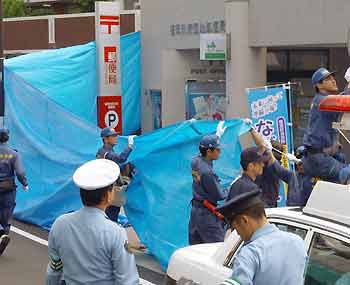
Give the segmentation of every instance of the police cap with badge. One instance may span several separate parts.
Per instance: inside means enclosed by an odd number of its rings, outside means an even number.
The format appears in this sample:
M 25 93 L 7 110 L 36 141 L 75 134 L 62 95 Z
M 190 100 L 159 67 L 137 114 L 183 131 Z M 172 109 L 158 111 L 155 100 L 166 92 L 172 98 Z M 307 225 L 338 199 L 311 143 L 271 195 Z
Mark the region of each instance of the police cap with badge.
M 223 215 L 225 218 L 226 222 L 230 224 L 235 217 L 239 215 L 244 214 L 245 211 L 255 206 L 263 206 L 264 204 L 261 198 L 261 191 L 260 189 L 250 190 L 247 189 L 248 191 L 233 198 L 222 205 L 216 208 L 216 211 Z
M 118 136 L 118 133 L 112 128 L 107 127 L 103 129 L 102 128 L 101 134 L 100 134 L 102 138 L 110 136 Z
M 201 139 L 199 147 L 205 149 L 219 149 L 220 147 L 220 140 L 218 136 L 216 135 L 206 135 Z
M 120 174 L 120 169 L 117 163 L 110 160 L 104 159 L 97 159 L 85 163 L 76 170 L 73 176 L 73 180 L 76 185 L 81 189 L 87 191 L 91 191 L 96 190 L 110 186 L 114 184 L 117 180 Z

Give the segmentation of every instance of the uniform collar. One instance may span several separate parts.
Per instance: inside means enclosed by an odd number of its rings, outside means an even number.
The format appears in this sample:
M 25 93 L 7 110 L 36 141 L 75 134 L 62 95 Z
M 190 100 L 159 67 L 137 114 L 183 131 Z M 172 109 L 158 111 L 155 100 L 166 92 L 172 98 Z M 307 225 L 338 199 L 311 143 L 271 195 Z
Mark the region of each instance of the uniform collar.
M 208 160 L 203 157 L 201 154 L 200 156 L 202 160 L 203 161 L 208 164 L 208 165 L 213 166 L 213 161 L 212 160 Z
M 115 146 L 108 144 L 104 144 L 104 148 L 108 150 L 113 150 L 113 147 Z
M 255 183 L 253 179 L 248 175 L 244 172 L 242 173 L 242 177 L 244 177 L 250 180 L 254 183 Z
M 84 206 L 82 209 L 83 212 L 93 213 L 100 214 L 106 217 L 107 219 L 107 216 L 104 211 L 98 208 L 94 207 L 92 207 Z
M 253 242 L 254 241 L 262 236 L 269 234 L 273 232 L 278 231 L 278 229 L 275 225 L 271 224 L 267 224 L 257 230 L 255 232 L 252 236 L 250 240 L 247 243 Z

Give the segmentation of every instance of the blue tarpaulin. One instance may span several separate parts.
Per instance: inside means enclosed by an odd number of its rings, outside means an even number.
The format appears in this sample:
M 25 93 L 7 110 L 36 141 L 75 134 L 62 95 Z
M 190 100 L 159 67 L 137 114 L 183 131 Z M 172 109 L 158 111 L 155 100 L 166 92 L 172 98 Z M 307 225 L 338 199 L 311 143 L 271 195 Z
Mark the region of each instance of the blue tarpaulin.
M 8 70 L 11 70 L 32 86 L 37 89 L 72 113 L 96 125 L 97 120 L 96 97 L 97 88 L 96 69 L 96 44 L 93 42 L 88 44 L 59 49 L 51 50 L 24 55 L 6 60 L 5 64 Z M 123 134 L 127 135 L 137 132 L 141 126 L 141 116 L 140 111 L 141 105 L 141 49 L 140 32 L 125 35 L 121 37 L 121 68 L 122 78 Z
M 79 209 L 81 205 L 78 189 L 74 185 L 71 178 L 76 168 L 84 162 L 95 158 L 95 154 L 101 143 L 98 128 L 79 109 L 89 110 L 84 100 L 91 100 L 84 92 L 74 93 L 77 96 L 83 95 L 80 101 L 76 98 L 68 104 L 57 92 L 57 96 L 51 96 L 49 90 L 56 90 L 48 82 L 45 90 L 38 88 L 41 76 L 46 76 L 33 66 L 33 72 L 38 72 L 38 75 L 26 75 L 30 68 L 21 67 L 18 59 L 6 62 L 5 75 L 6 104 L 5 123 L 10 130 L 10 144 L 18 149 L 24 162 L 30 187 L 30 192 L 18 191 L 16 213 L 17 218 L 49 229 L 53 222 L 59 215 Z M 136 174 L 128 190 L 126 212 L 129 220 L 144 243 L 165 268 L 173 251 L 180 247 L 187 245 L 187 228 L 189 217 L 191 194 L 191 160 L 198 152 L 198 142 L 204 134 L 215 132 L 217 122 L 201 121 L 185 121 L 136 138 L 134 149 L 129 159 L 136 167 Z M 223 186 L 227 186 L 240 173 L 239 156 L 240 150 L 239 135 L 248 130 L 246 125 L 240 120 L 231 120 L 226 122 L 228 128 L 222 139 L 223 146 L 221 159 L 213 164 L 222 181 Z M 46 79 L 54 86 L 64 87 L 58 76 Z M 118 140 L 117 151 L 121 151 L 128 144 L 125 136 Z M 78 48 L 89 50 L 94 47 L 92 43 Z M 78 69 L 79 63 L 78 57 L 74 61 Z M 74 95 L 67 93 L 67 101 Z M 23 64 L 28 64 L 27 55 Z M 33 79 L 27 81 L 26 76 Z M 66 74 L 68 83 L 70 77 Z M 57 65 L 64 66 L 62 62 Z M 82 88 L 87 88 L 81 83 Z M 67 67 L 66 72 L 71 69 Z

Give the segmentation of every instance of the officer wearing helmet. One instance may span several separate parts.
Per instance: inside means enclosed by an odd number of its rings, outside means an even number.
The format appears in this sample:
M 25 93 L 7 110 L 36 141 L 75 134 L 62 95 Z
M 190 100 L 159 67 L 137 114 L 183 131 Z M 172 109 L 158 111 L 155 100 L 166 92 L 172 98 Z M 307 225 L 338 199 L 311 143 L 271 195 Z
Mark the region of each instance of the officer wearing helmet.
M 3 253 L 10 241 L 9 232 L 13 213 L 15 206 L 16 192 L 15 175 L 22 185 L 23 190 L 27 191 L 29 189 L 24 169 L 18 151 L 9 147 L 7 143 L 9 139 L 9 130 L 5 129 L 0 129 L 0 255 Z
M 97 159 L 85 163 L 76 170 L 73 176 L 73 181 L 80 190 L 80 196 L 84 207 L 75 212 L 60 216 L 54 223 L 49 234 L 48 247 L 49 263 L 47 268 L 46 285 L 60 285 L 64 280 L 66 284 L 99 284 L 103 285 L 122 284 L 139 285 L 139 280 L 134 257 L 130 252 L 126 231 L 117 224 L 108 219 L 105 213 L 105 209 L 113 201 L 115 192 L 115 185 L 120 173 L 119 167 L 115 162 L 104 159 Z
M 189 225 L 189 241 L 190 245 L 205 243 L 220 242 L 224 240 L 225 233 L 223 220 L 219 217 L 215 211 L 218 201 L 225 199 L 227 194 L 221 187 L 219 177 L 214 173 L 213 166 L 213 161 L 219 159 L 220 155 L 220 138 L 223 134 L 226 128 L 223 127 L 223 122 L 220 122 L 218 126 L 216 134 L 208 135 L 205 136 L 201 139 L 199 147 L 200 154 L 192 159 L 192 175 L 193 179 L 192 188 L 192 192 L 193 196 L 191 213 Z
M 103 145 L 98 151 L 95 157 L 99 159 L 102 158 L 107 159 L 113 161 L 118 164 L 121 169 L 122 174 L 128 172 L 129 165 L 125 164 L 132 150 L 134 142 L 134 136 L 128 136 L 128 146 L 123 152 L 119 154 L 115 153 L 113 148 L 117 144 L 118 134 L 113 128 L 105 127 L 101 132 L 101 136 L 103 141 Z M 125 201 L 123 190 L 118 192 L 117 202 L 110 206 L 106 209 L 106 213 L 109 218 L 114 221 L 117 221 L 120 210 L 120 208 Z M 121 177 L 118 180 L 118 186 L 122 186 L 125 184 Z
M 339 152 L 340 148 L 337 131 L 332 127 L 332 123 L 340 120 L 341 114 L 337 112 L 327 112 L 319 110 L 320 103 L 326 96 L 338 94 L 338 88 L 337 83 L 334 77 L 334 72 L 331 72 L 324 68 L 320 68 L 312 75 L 312 83 L 315 88 L 316 93 L 312 101 L 308 125 L 307 129 L 304 136 L 304 145 L 306 148 L 306 155 L 303 162 L 304 171 L 307 176 L 314 177 L 318 177 L 323 180 L 338 183 L 347 184 L 349 181 L 350 167 L 344 163 L 335 158 Z

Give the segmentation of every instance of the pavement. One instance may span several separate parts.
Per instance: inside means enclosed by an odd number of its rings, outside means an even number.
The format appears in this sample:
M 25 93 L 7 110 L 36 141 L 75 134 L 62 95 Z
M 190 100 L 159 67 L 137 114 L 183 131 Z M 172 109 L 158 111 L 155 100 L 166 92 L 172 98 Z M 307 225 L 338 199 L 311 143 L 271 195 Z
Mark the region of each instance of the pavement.
M 18 221 L 14 221 L 13 226 L 10 233 L 11 241 L 5 252 L 0 258 L 0 268 L 1 284 L 24 285 L 36 285 L 45 284 L 45 274 L 48 261 L 47 250 L 47 244 L 48 232 L 35 226 L 26 224 Z M 158 285 L 164 284 L 164 273 L 157 262 L 152 256 L 145 254 L 136 254 L 135 256 L 140 278 L 142 279 L 140 284 L 149 285 L 153 284 Z M 131 227 L 127 229 L 129 240 L 137 241 L 137 236 Z

